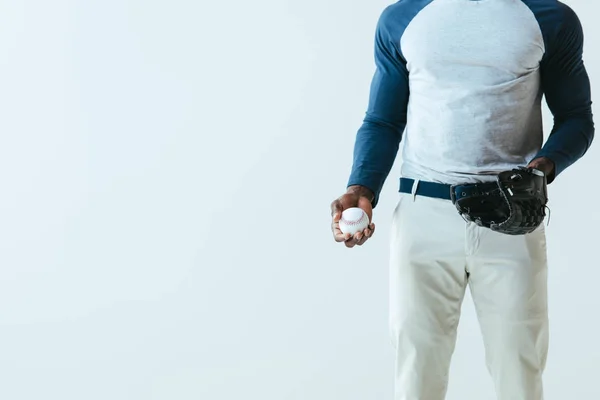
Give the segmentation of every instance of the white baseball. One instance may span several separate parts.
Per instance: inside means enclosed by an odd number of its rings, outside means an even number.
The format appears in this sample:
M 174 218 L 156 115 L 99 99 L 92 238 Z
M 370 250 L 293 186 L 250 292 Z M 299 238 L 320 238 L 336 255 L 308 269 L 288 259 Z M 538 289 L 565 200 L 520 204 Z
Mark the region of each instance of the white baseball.
M 358 232 L 362 231 L 368 227 L 370 222 L 367 214 L 360 208 L 355 207 L 353 208 L 349 208 L 343 211 L 341 218 L 339 222 L 339 228 L 343 234 L 349 233 L 353 235 Z

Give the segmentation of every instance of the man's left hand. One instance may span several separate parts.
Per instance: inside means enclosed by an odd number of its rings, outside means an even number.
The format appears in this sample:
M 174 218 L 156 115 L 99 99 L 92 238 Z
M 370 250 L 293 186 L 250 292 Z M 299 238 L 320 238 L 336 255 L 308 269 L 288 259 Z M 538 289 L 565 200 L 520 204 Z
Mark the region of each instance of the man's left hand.
M 554 170 L 555 166 L 553 161 L 546 157 L 540 157 L 531 161 L 528 165 L 529 168 L 533 168 L 542 171 L 546 175 L 547 179 L 547 183 L 549 183 L 553 180 L 554 176 Z

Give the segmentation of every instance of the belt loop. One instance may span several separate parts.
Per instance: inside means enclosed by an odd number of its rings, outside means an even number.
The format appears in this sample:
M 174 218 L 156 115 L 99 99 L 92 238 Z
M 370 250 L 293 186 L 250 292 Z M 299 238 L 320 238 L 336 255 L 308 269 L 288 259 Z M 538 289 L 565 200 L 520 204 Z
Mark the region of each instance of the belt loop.
M 413 197 L 413 203 L 416 199 L 416 195 L 418 187 L 420 181 L 419 179 L 415 179 L 412 186 L 412 189 L 411 193 Z

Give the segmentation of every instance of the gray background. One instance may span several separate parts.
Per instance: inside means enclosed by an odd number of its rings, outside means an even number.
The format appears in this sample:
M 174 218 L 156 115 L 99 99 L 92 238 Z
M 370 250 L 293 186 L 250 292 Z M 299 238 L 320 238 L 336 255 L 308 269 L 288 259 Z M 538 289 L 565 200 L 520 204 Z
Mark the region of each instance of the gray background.
M 377 18 L 388 2 L 330 0 L 229 2 L 128 0 L 49 1 L 0 1 L 0 183 L 0 397 L 4 400 L 223 400 L 244 399 L 277 400 L 392 400 L 393 362 L 387 327 L 387 269 L 389 218 L 396 201 L 398 165 L 394 167 L 374 216 L 377 232 L 365 247 L 349 250 L 333 242 L 329 229 L 329 203 L 344 191 L 349 170 L 354 136 L 364 114 L 372 71 L 373 34 Z M 598 241 L 598 145 L 550 186 L 552 214 L 548 231 L 550 264 L 551 348 L 546 376 L 547 400 L 600 398 L 597 373 L 600 352 Z M 492 387 L 485 368 L 482 343 L 470 297 L 466 298 L 452 370 L 448 400 L 493 400 Z M 600 53 L 592 50 L 600 38 L 597 1 L 567 1 L 580 15 L 586 34 L 586 62 L 594 85 L 600 78 Z M 552 120 L 546 111 L 547 131 Z

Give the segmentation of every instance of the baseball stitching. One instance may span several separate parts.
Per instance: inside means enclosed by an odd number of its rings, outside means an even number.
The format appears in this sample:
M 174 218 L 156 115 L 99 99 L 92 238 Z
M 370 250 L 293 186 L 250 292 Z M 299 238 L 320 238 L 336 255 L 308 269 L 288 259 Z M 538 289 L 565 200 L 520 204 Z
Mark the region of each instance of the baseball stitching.
M 352 220 L 350 221 L 343 218 L 342 218 L 341 222 L 342 221 L 348 225 L 357 225 L 361 222 L 364 217 L 366 217 L 366 213 L 365 215 L 364 212 L 360 219 L 356 220 Z

